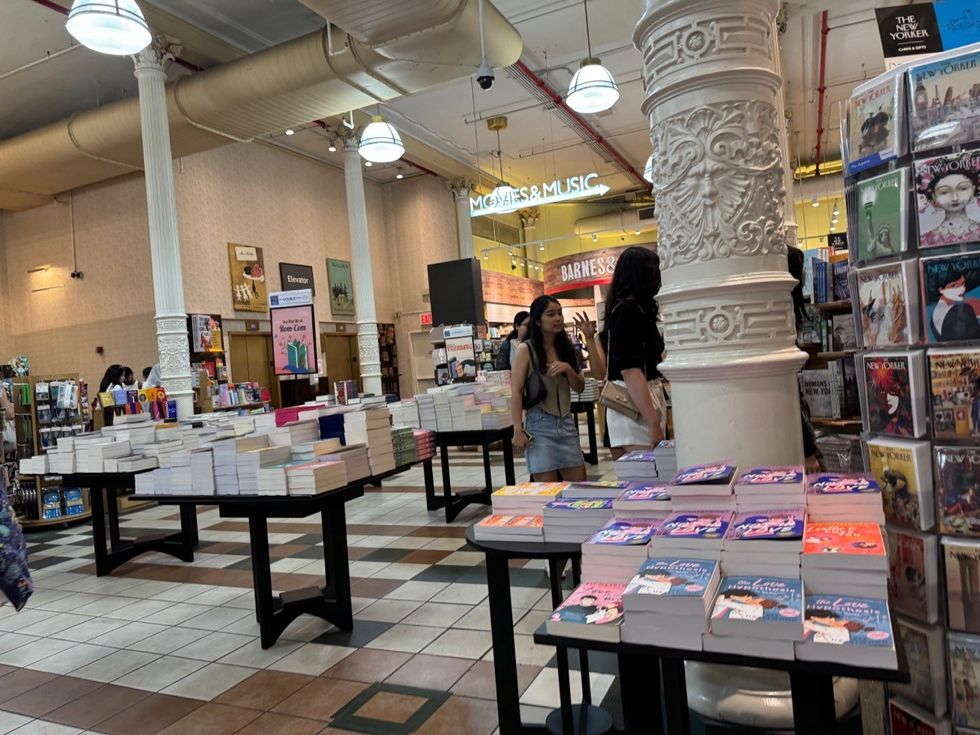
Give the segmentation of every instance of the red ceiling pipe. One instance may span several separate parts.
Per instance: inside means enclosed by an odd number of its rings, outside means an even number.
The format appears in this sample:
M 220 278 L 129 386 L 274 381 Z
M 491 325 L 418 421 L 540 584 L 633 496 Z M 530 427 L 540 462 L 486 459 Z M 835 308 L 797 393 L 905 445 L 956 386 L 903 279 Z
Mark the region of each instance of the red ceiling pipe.
M 824 10 L 821 15 L 821 36 L 818 91 L 818 115 L 816 131 L 817 137 L 815 152 L 815 175 L 819 177 L 820 171 L 823 129 L 823 119 L 826 88 L 825 84 L 827 39 L 829 34 L 828 19 L 828 11 Z
M 612 157 L 628 175 L 645 188 L 650 190 L 651 184 L 644 179 L 640 173 L 584 119 L 567 105 L 564 99 L 546 82 L 525 65 L 522 61 L 518 60 L 512 67 L 516 69 L 549 97 L 552 102 L 560 107 L 576 121 L 598 145 Z

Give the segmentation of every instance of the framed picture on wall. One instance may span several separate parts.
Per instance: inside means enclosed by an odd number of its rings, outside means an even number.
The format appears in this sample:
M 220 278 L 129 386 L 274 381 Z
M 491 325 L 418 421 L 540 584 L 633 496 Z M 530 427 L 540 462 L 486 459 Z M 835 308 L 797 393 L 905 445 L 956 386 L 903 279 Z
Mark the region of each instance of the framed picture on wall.
M 313 305 L 309 304 L 271 309 L 274 371 L 276 375 L 307 375 L 319 373 L 316 331 L 316 322 Z
M 331 312 L 334 317 L 341 316 L 355 316 L 356 312 L 355 307 L 351 265 L 349 261 L 327 259 L 326 263 L 330 293 Z
M 262 248 L 232 243 L 228 243 L 232 296 L 235 311 L 254 312 L 264 313 L 268 310 L 266 281 Z

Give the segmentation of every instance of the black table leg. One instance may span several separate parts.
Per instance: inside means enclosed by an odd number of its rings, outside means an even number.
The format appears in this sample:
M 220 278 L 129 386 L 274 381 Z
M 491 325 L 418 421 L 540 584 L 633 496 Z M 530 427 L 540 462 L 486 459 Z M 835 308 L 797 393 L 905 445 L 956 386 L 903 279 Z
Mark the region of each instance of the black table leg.
M 598 445 L 596 429 L 596 425 L 595 408 L 591 403 L 586 410 L 589 444 L 589 455 L 585 458 L 591 465 L 598 465 Z
M 423 462 L 423 472 L 425 485 L 426 505 L 428 511 L 437 510 L 444 506 L 444 500 L 436 497 L 435 492 L 434 479 L 432 463 L 432 459 L 428 459 Z
M 121 545 L 121 541 L 119 525 L 118 498 L 116 488 L 112 487 L 106 487 L 106 508 L 108 520 L 110 549 L 113 553 Z
M 641 735 L 662 732 L 662 716 L 663 698 L 661 694 L 661 674 L 658 657 L 641 656 L 629 653 L 618 653 L 619 679 L 625 732 L 629 735 Z
M 491 623 L 491 632 L 494 656 L 494 668 L 499 728 L 501 735 L 516 735 L 521 732 L 521 726 L 516 653 L 513 632 L 513 619 L 510 589 L 508 559 L 487 554 L 486 565 L 488 588 L 488 600 Z
M 107 575 L 113 569 L 109 565 L 107 545 L 106 522 L 104 489 L 100 487 L 91 487 L 90 492 L 90 502 L 92 511 L 93 537 L 97 577 Z
M 493 484 L 491 462 L 489 443 L 484 443 L 482 446 L 483 459 L 485 475 L 485 493 L 489 495 L 494 491 Z
M 257 619 L 260 626 L 262 648 L 269 648 L 279 636 L 270 632 L 275 610 L 272 588 L 267 522 L 265 517 L 260 515 L 249 515 L 250 548 L 253 578 L 253 587 Z
M 673 658 L 660 658 L 660 666 L 662 678 L 666 723 L 666 732 L 670 735 L 689 735 L 690 727 L 684 663 L 683 659 Z
M 794 727 L 796 735 L 832 735 L 837 732 L 837 726 L 833 679 L 831 675 L 798 672 L 790 672 L 790 678 L 793 707 Z
M 353 627 L 352 600 L 345 512 L 343 501 L 325 509 L 321 515 L 324 549 L 324 559 L 327 584 L 322 591 L 322 596 L 328 606 L 329 620 L 343 631 L 350 631 Z
M 511 434 L 505 434 L 502 439 L 505 475 L 506 485 L 512 485 L 516 484 L 514 462 L 514 456 L 512 438 Z
M 561 733 L 575 733 L 574 726 L 569 678 L 569 672 L 568 653 L 566 647 L 556 647 L 557 654 Z M 550 584 L 553 610 L 562 603 L 561 576 L 567 560 L 549 559 Z M 549 715 L 548 721 L 553 723 L 553 718 Z
M 450 479 L 450 474 L 448 450 L 448 446 L 440 446 L 440 454 L 443 488 L 443 502 L 445 509 L 446 522 L 448 523 L 452 521 L 456 514 L 452 512 L 452 491 Z
M 199 536 L 196 506 L 191 503 L 183 503 L 179 505 L 180 511 L 180 516 L 182 540 L 185 545 L 189 547 L 191 551 L 199 545 Z

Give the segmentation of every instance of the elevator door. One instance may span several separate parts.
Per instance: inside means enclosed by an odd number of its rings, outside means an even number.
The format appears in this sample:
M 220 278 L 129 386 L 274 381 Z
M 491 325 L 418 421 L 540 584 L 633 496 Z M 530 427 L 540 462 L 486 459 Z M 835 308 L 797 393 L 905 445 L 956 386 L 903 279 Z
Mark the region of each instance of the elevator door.
M 230 334 L 232 378 L 237 382 L 256 382 L 270 390 L 273 406 L 277 408 L 281 407 L 281 402 L 277 379 L 273 373 L 272 360 L 272 345 L 271 336 L 260 334 Z
M 357 382 L 359 392 L 361 390 L 358 359 L 358 349 L 356 336 L 326 334 L 321 336 L 326 363 L 326 371 L 332 393 L 334 383 L 346 380 L 352 380 Z

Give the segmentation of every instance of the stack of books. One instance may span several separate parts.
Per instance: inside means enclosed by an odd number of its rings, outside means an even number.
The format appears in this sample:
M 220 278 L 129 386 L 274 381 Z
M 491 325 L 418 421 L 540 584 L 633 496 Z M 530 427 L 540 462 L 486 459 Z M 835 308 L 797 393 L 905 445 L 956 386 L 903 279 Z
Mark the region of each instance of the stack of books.
M 833 594 L 813 594 L 808 587 L 805 602 L 804 641 L 796 643 L 796 659 L 804 661 L 823 661 L 869 667 L 896 668 L 897 660 L 894 638 L 888 606 L 886 600 Z
M 347 445 L 363 444 L 367 447 L 371 475 L 380 475 L 396 468 L 390 429 L 390 418 L 387 410 L 383 405 L 349 412 L 344 415 L 344 428 Z
M 802 551 L 805 516 L 805 509 L 801 506 L 779 510 L 742 512 L 736 514 L 724 539 L 721 559 L 724 576 L 737 576 L 761 574 L 771 577 L 800 579 L 800 556 Z
M 868 475 L 858 474 L 823 473 L 807 477 L 806 501 L 809 518 L 813 521 L 828 521 L 845 520 L 853 522 L 866 522 L 884 525 L 885 519 L 880 488 L 875 480 Z
M 543 515 L 544 506 L 559 497 L 565 486 L 565 483 L 536 483 L 531 482 L 510 486 L 504 486 L 493 493 L 491 497 L 492 513 L 508 515 Z
M 460 393 L 455 395 L 451 395 L 449 399 L 450 414 L 453 431 L 481 431 L 483 427 L 481 406 L 476 405 L 475 396 L 470 393 Z
M 211 495 L 216 494 L 216 483 L 215 478 L 213 449 L 209 447 L 203 447 L 190 451 L 192 494 Z
M 672 440 L 662 440 L 657 446 L 654 451 L 655 460 L 659 477 L 663 481 L 669 481 L 678 471 L 675 442 Z
M 669 483 L 669 491 L 674 507 L 694 511 L 731 511 L 736 507 L 733 492 L 733 485 L 736 473 L 736 466 L 728 462 L 717 462 L 684 468 L 677 472 Z
M 368 455 L 367 447 L 362 444 L 344 446 L 336 451 L 317 456 L 317 461 L 325 462 L 332 461 L 341 461 L 345 467 L 345 475 L 347 484 L 372 476 Z
M 425 429 L 415 429 L 414 433 L 416 449 L 417 462 L 434 457 L 436 447 L 435 440 L 435 432 Z
M 251 435 L 219 440 L 212 443 L 213 463 L 215 482 L 215 495 L 240 495 L 240 490 L 237 465 L 237 458 L 238 454 L 268 446 L 268 437 L 264 435 Z
M 806 501 L 804 468 L 800 466 L 785 466 L 781 467 L 755 467 L 741 472 L 736 479 L 734 485 L 735 504 L 739 511 L 766 510 L 776 508 L 794 508 L 804 506 Z
M 675 557 L 701 559 L 720 561 L 724 540 L 732 519 L 732 512 L 703 512 L 697 513 L 673 512 L 662 523 L 650 545 L 650 557 Z
M 619 642 L 623 616 L 623 606 L 622 597 L 624 586 L 619 584 L 603 584 L 587 583 L 579 586 L 572 593 L 549 617 L 546 624 L 546 631 L 552 635 L 609 642 Z
M 313 462 L 292 465 L 286 468 L 285 472 L 288 494 L 300 496 L 316 495 L 346 486 L 348 482 L 346 467 L 344 462 L 337 460 L 318 460 Z
M 266 430 L 271 446 L 291 446 L 318 441 L 320 437 L 320 429 L 317 420 L 317 415 L 307 412 L 311 420 L 302 420 L 286 424 L 280 427 L 276 427 Z
M 172 495 L 189 495 L 193 490 L 191 459 L 191 451 L 183 451 L 172 456 L 169 461 L 167 469 L 169 481 L 165 493 Z
M 563 499 L 559 498 L 545 504 L 543 509 L 544 531 L 544 539 L 546 543 L 566 543 L 581 544 L 613 517 L 612 501 L 607 499 Z
M 338 408 L 328 410 L 319 417 L 320 438 L 324 440 L 332 439 L 336 439 L 343 443 L 345 438 L 344 429 L 345 424 L 343 410 Z
M 543 540 L 543 521 L 541 515 L 500 515 L 494 514 L 484 518 L 474 526 L 474 538 L 478 541 L 485 541 L 539 543 Z
M 129 441 L 104 441 L 97 443 L 93 442 L 84 444 L 80 449 L 76 443 L 76 470 L 81 473 L 104 473 L 104 460 L 123 457 L 131 455 L 132 449 Z
M 632 521 L 614 520 L 608 522 L 582 544 L 582 582 L 606 582 L 626 584 L 632 579 L 638 569 L 647 559 L 648 546 L 659 525 L 658 521 L 650 519 L 640 519 Z
M 402 467 L 416 462 L 416 446 L 414 430 L 410 427 L 398 427 L 391 430 L 391 437 L 395 467 Z
M 159 466 L 158 461 L 155 457 L 149 457 L 141 455 L 132 455 L 112 460 L 105 460 L 106 472 L 134 473 L 155 469 Z M 51 473 L 70 472 L 70 470 L 63 470 L 55 468 L 53 460 L 51 463 Z
M 402 401 L 386 404 L 391 416 L 392 425 L 396 427 L 401 427 L 420 428 L 420 416 L 418 400 L 415 398 Z
M 794 643 L 803 639 L 803 583 L 798 579 L 788 579 L 765 576 L 726 576 L 719 585 L 711 617 L 711 633 L 704 637 L 703 646 L 706 651 L 791 660 L 795 657 Z
M 268 468 L 278 465 L 283 465 L 291 462 L 291 452 L 289 446 L 269 446 L 238 453 L 236 459 L 240 495 L 252 495 L 259 494 L 258 472 L 260 468 Z
M 645 518 L 664 519 L 671 513 L 671 498 L 665 485 L 630 483 L 630 486 L 614 499 L 613 508 L 615 517 L 621 519 Z
M 419 415 L 419 427 L 435 431 L 438 429 L 435 407 L 435 395 L 430 393 L 419 395 L 415 397 Z
M 888 560 L 880 526 L 874 523 L 844 522 L 814 522 L 810 520 L 807 524 L 804 534 L 801 562 L 801 573 L 808 594 L 847 595 L 858 597 L 869 597 L 882 600 L 887 599 Z
M 299 462 L 307 462 L 315 460 L 318 456 L 335 451 L 339 450 L 342 446 L 340 439 L 336 438 L 306 442 L 292 445 L 291 450 L 292 460 Z
M 594 481 L 569 482 L 562 493 L 562 497 L 568 499 L 598 498 L 609 499 L 615 499 L 631 486 L 631 482 L 610 480 L 604 481 Z
M 512 415 L 509 409 L 506 410 L 484 406 L 481 409 L 481 427 L 483 431 L 496 431 L 513 425 Z
M 48 472 L 48 455 L 41 455 L 19 459 L 19 473 L 22 475 L 42 475 Z
M 636 481 L 648 483 L 656 482 L 658 478 L 657 469 L 654 452 L 649 450 L 635 450 L 624 455 L 614 462 L 614 472 L 618 480 L 627 481 Z
M 70 448 L 63 451 L 61 449 L 64 439 L 60 439 L 57 447 L 47 452 L 48 466 L 49 469 L 43 471 L 49 471 L 54 474 L 70 474 L 75 472 L 75 452 Z M 44 455 L 34 458 L 33 460 L 43 459 Z M 154 467 L 157 465 L 154 457 Z M 28 458 L 28 462 L 33 461 Z M 21 460 L 22 465 L 25 460 Z M 43 472 L 34 474 L 43 474 Z M 24 474 L 23 470 L 20 471 Z
M 675 557 L 657 557 L 646 560 L 626 587 L 622 597 L 626 618 L 621 639 L 626 642 L 655 645 L 701 651 L 704 633 L 708 630 L 708 617 L 720 579 L 719 564 L 715 561 Z

